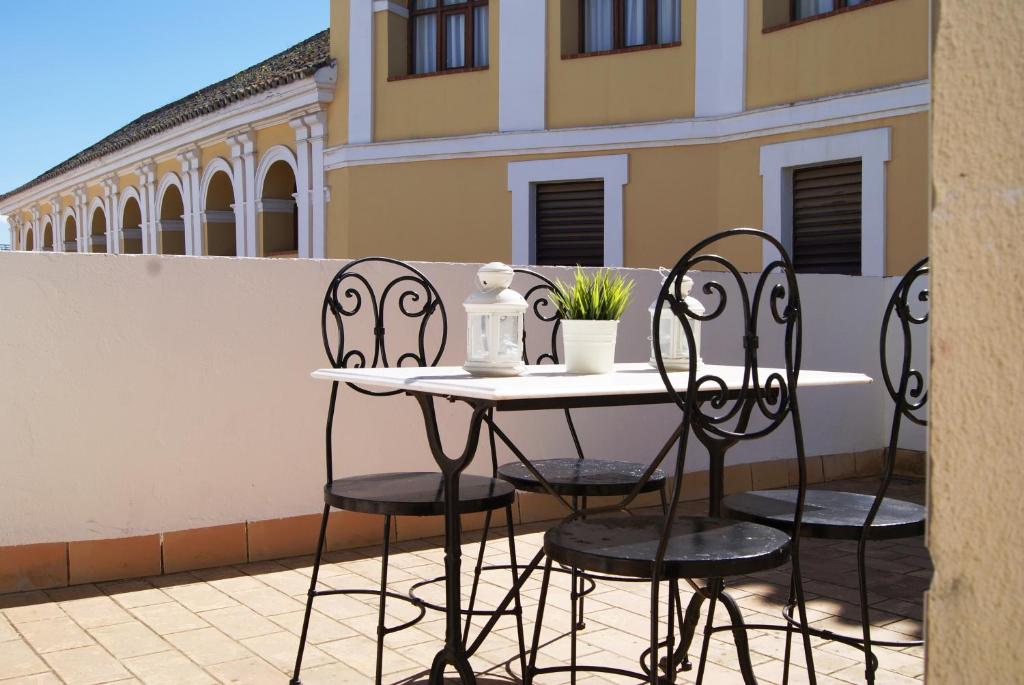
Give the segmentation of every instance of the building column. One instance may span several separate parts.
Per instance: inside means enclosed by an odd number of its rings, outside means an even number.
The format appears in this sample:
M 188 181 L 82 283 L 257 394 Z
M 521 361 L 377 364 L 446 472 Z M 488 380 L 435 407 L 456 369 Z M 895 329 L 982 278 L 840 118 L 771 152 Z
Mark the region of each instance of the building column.
M 155 182 L 155 165 L 150 162 L 139 166 L 135 171 L 139 179 L 139 187 L 142 235 L 142 254 L 156 254 L 158 250 L 158 242 L 156 232 Z
M 200 155 L 198 146 L 193 146 L 176 155 L 181 166 L 182 188 L 184 211 L 183 217 L 185 236 L 185 252 L 189 255 L 200 255 L 205 253 L 202 239 L 199 190 L 199 173 Z
M 40 251 L 42 242 L 40 232 L 40 212 L 38 206 L 30 207 L 30 226 L 33 236 L 33 251 Z
M 352 144 L 373 142 L 373 72 L 374 38 L 374 15 L 371 2 L 365 0 L 361 2 L 349 2 L 348 66 L 348 86 L 349 90 L 348 111 L 348 142 Z
M 312 234 L 311 257 L 321 259 L 326 257 L 326 204 L 329 200 L 329 194 L 326 182 L 324 153 L 326 129 L 326 112 L 320 111 L 306 116 L 304 120 L 309 129 L 310 158 L 311 168 L 311 230 Z
M 298 231 L 298 257 L 307 258 L 312 255 L 312 239 L 310 209 L 311 192 L 310 184 L 309 128 L 301 117 L 289 121 L 290 126 L 295 130 L 296 140 L 296 191 L 295 195 Z
M 78 252 L 92 253 L 91 228 L 91 222 L 88 213 L 87 191 L 84 185 L 74 188 L 73 194 L 74 200 L 74 209 L 76 216 L 76 240 Z M 63 238 L 61 242 L 63 250 Z
M 118 204 L 118 180 L 116 176 L 109 176 L 101 181 L 104 197 L 104 208 L 106 220 L 107 254 L 117 254 L 121 252 L 120 241 L 119 221 L 117 216 Z
M 19 249 L 19 244 L 20 235 L 19 235 L 21 228 L 19 219 L 16 216 L 12 215 L 8 217 L 11 250 L 15 251 Z
M 227 141 L 231 149 L 233 172 L 242 190 L 242 203 L 236 202 L 236 246 L 240 256 L 258 256 L 256 206 L 258 189 L 255 188 L 255 180 L 254 137 L 251 132 L 245 131 L 229 137 Z M 237 204 L 241 204 L 241 214 L 239 210 Z

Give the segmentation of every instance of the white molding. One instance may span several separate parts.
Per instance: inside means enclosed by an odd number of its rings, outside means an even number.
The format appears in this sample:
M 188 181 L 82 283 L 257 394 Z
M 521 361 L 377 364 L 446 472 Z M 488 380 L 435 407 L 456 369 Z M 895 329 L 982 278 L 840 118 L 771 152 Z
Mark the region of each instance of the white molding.
M 860 158 L 862 162 L 862 234 L 861 256 L 863 276 L 885 276 L 886 210 L 886 163 L 891 159 L 891 128 L 884 127 L 854 132 L 792 141 L 762 146 L 760 150 L 760 168 L 763 190 L 763 230 L 774 236 L 788 249 L 792 250 L 792 208 L 790 199 L 792 192 L 792 169 L 797 166 Z M 765 244 L 764 259 L 766 264 L 778 256 L 777 250 Z
M 4 201 L 0 213 L 12 213 L 17 208 L 44 201 L 56 191 L 62 191 L 77 183 L 92 183 L 103 175 L 133 173 L 135 168 L 150 159 L 171 155 L 184 146 L 221 142 L 233 131 L 253 126 L 264 127 L 287 122 L 297 111 L 320 108 L 333 100 L 333 91 L 336 80 L 336 67 L 328 66 L 320 69 L 312 76 L 246 98 L 224 108 L 181 124 L 163 132 L 152 135 L 129 146 L 11 196 Z
M 503 4 L 499 9 L 499 29 L 497 38 L 499 49 L 499 131 L 540 131 L 546 127 L 546 6 L 544 0 L 519 0 Z
M 512 260 L 514 264 L 532 264 L 535 260 L 535 184 L 544 182 L 573 180 L 600 179 L 604 181 L 604 265 L 612 267 L 624 265 L 623 186 L 628 182 L 628 154 L 555 159 L 547 159 L 508 163 L 508 189 L 512 194 Z
M 409 10 L 405 7 L 395 2 L 387 0 L 373 0 L 373 12 L 390 12 L 408 20 L 409 14 Z
M 312 231 L 309 257 L 321 259 L 326 258 L 326 204 L 330 198 L 329 189 L 326 185 L 325 160 L 325 139 L 327 132 L 327 112 L 319 111 L 303 117 L 303 121 L 308 129 L 309 141 L 309 152 L 311 168 L 311 181 L 309 195 Z
M 370 143 L 373 139 L 373 38 L 374 30 L 372 4 L 366 0 L 350 2 L 348 49 L 348 140 L 352 143 Z
M 257 201 L 257 211 L 268 213 L 286 213 L 290 214 L 296 208 L 297 204 L 295 200 L 279 198 L 268 198 L 266 199 L 261 199 Z
M 737 113 L 744 111 L 747 31 L 747 0 L 697 0 L 696 23 L 695 116 L 700 117 Z
M 87 211 L 87 221 L 83 231 L 88 236 L 89 252 L 92 252 L 92 247 L 100 244 L 93 239 L 101 237 L 106 241 L 107 237 L 106 235 L 109 224 L 109 218 L 104 198 L 98 197 L 94 197 L 89 204 Z M 92 234 L 92 225 L 97 210 L 103 211 L 104 221 L 104 234 L 101 236 L 96 236 Z
M 435 160 L 616 150 L 708 144 L 824 128 L 928 111 L 930 100 L 929 81 L 919 81 L 898 86 L 715 117 L 610 126 L 557 129 L 526 133 L 519 132 L 497 133 L 441 138 L 389 141 L 367 144 L 348 144 L 326 150 L 326 168 L 330 170 L 355 166 Z

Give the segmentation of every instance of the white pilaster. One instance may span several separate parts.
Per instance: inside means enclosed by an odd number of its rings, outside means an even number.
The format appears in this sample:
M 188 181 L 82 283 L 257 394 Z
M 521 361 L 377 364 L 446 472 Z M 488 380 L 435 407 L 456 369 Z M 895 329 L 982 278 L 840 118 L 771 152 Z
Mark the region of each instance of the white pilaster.
M 246 131 L 230 136 L 227 140 L 231 149 L 233 172 L 236 178 L 241 179 L 242 196 L 241 214 L 236 202 L 236 244 L 239 256 L 257 256 L 257 227 L 256 204 L 258 189 L 256 189 L 254 149 L 254 137 L 251 132 Z
M 76 221 L 76 242 L 78 252 L 92 252 L 90 218 L 88 215 L 87 191 L 84 185 L 77 187 L 74 191 Z M 63 250 L 63 237 L 61 243 Z
M 296 191 L 295 195 L 298 230 L 298 256 L 304 258 L 310 257 L 312 240 L 310 213 L 310 166 L 309 143 L 309 128 L 301 117 L 289 121 L 290 126 L 295 130 L 296 142 Z
M 58 251 L 58 242 L 60 245 L 62 251 L 63 230 L 62 221 L 62 204 L 59 195 L 54 195 L 49 199 L 51 210 L 49 214 L 53 241 L 54 241 L 53 247 L 54 251 Z M 40 232 L 39 237 L 40 247 L 43 243 L 43 236 Z M 40 226 L 44 225 L 46 221 L 41 221 Z
M 30 212 L 31 218 L 30 222 L 33 238 L 33 251 L 37 251 L 41 250 L 42 238 L 40 231 L 40 212 L 38 207 L 31 207 Z
M 326 113 L 321 111 L 304 117 L 304 120 L 309 129 L 311 172 L 311 214 L 312 232 L 311 257 L 321 259 L 326 257 L 326 204 L 329 200 L 329 193 L 326 185 L 325 156 Z
M 198 146 L 193 146 L 175 155 L 181 165 L 182 194 L 184 208 L 183 217 L 185 236 L 185 253 L 189 255 L 196 255 L 204 253 L 201 231 L 199 176 L 199 165 L 200 155 Z
M 136 170 L 139 180 L 140 207 L 142 223 L 142 254 L 156 254 L 158 250 L 158 244 L 156 232 L 156 222 L 155 218 L 157 209 L 155 205 L 155 165 L 150 162 L 139 166 Z
M 120 232 L 118 228 L 118 220 L 117 213 L 119 204 L 118 191 L 118 181 L 116 176 L 107 176 L 102 182 L 104 197 L 104 209 L 106 220 L 106 242 L 108 254 L 117 254 L 121 252 L 120 243 Z
M 697 0 L 696 15 L 696 54 L 695 113 L 696 117 L 722 115 L 742 112 L 745 107 L 745 76 L 747 20 L 747 0 Z
M 502 4 L 499 13 L 500 26 L 497 40 L 499 47 L 499 130 L 504 131 L 537 131 L 545 129 L 546 95 L 546 4 L 544 0 L 519 0 Z
M 349 143 L 369 143 L 373 141 L 373 36 L 374 32 L 373 19 L 373 4 L 367 0 L 350 1 L 348 48 L 349 92 L 348 135 Z M 517 0 L 517 3 L 507 3 L 512 5 L 525 0 Z

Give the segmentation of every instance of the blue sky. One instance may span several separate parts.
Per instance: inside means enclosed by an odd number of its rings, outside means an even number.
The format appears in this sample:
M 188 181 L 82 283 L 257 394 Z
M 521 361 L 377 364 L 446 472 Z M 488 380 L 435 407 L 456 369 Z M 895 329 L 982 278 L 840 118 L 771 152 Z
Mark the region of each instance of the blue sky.
M 76 0 L 3 0 L 0 6 L 3 40 L 0 44 L 0 91 L 5 99 L 0 111 L 0 192 L 11 190 L 64 160 L 142 114 L 250 66 L 329 26 L 329 0 L 176 0 L 172 2 L 109 0 L 99 3 Z M 6 223 L 0 217 L 0 243 L 10 242 Z

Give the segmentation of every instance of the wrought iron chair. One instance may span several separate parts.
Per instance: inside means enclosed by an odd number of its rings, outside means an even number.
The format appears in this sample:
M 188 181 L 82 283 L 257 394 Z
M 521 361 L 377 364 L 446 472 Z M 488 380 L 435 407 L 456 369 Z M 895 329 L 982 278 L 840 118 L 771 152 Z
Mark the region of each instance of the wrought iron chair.
M 444 489 L 440 472 L 395 472 L 340 478 L 334 478 L 333 442 L 339 381 L 332 384 L 326 423 L 326 483 L 323 489 L 324 508 L 294 672 L 290 684 L 301 685 L 300 672 L 312 608 L 316 597 L 341 594 L 377 595 L 379 599 L 375 683 L 381 684 L 384 637 L 391 633 L 412 626 L 424 617 L 426 609 L 444 609 L 412 596 L 386 590 L 392 519 L 396 516 L 442 516 L 444 512 Z M 434 366 L 440 360 L 447 340 L 447 315 L 438 291 L 422 273 L 410 265 L 390 258 L 372 257 L 351 261 L 336 274 L 327 289 L 322 307 L 321 326 L 324 347 L 332 367 Z M 323 556 L 329 514 L 332 508 L 384 516 L 380 589 L 317 589 L 317 580 Z M 513 588 L 517 579 L 512 511 L 515 489 L 505 482 L 489 477 L 463 475 L 459 486 L 460 514 L 506 510 Z M 388 598 L 409 602 L 418 612 L 417 617 L 395 626 L 385 626 L 385 606 Z M 416 341 L 400 352 L 389 347 L 385 338 L 392 316 L 406 323 Z M 375 397 L 394 395 L 399 392 L 378 392 L 347 383 L 356 392 Z M 369 335 L 352 327 L 362 315 L 371 324 Z M 516 608 L 503 613 L 514 614 L 522 636 L 521 609 L 516 595 Z M 382 273 L 389 275 L 381 289 L 375 289 L 372 282 Z
M 799 570 L 799 537 L 765 525 L 722 518 L 720 512 L 725 453 L 734 444 L 766 436 L 791 420 L 800 475 L 794 527 L 799 534 L 806 483 L 806 469 L 797 393 L 801 338 L 800 300 L 792 264 L 780 242 L 759 230 L 740 228 L 710 236 L 686 252 L 672 270 L 658 295 L 652 339 L 659 340 L 661 311 L 668 306 L 686 331 L 691 360 L 698 358 L 691 319 L 707 322 L 722 316 L 730 299 L 723 284 L 713 281 L 703 286 L 703 293 L 719 300 L 702 316 L 688 310 L 680 287 L 684 273 L 703 266 L 724 270 L 724 277 L 736 291 L 743 322 L 744 361 L 741 387 L 730 389 L 719 368 L 691 366 L 686 376 L 686 393 L 679 393 L 664 366 L 660 348 L 654 346 L 658 369 L 669 394 L 682 413 L 682 421 L 628 494 L 617 506 L 596 508 L 575 513 L 546 533 L 544 543 L 546 559 L 537 618 L 525 681 L 529 685 L 537 674 L 559 671 L 594 671 L 640 679 L 653 685 L 676 682 L 678 670 L 690 667 L 685 655 L 675 652 L 675 618 L 682 612 L 676 583 L 669 583 L 666 640 L 659 639 L 660 583 L 683 580 L 692 585 L 697 596 L 710 602 L 696 683 L 702 682 L 711 634 L 731 629 L 739 654 L 740 667 L 746 683 L 756 683 L 750 662 L 742 616 L 736 603 L 724 592 L 724 578 L 776 568 L 792 559 L 801 626 L 808 625 Z M 553 562 L 593 572 L 646 579 L 651 583 L 650 645 L 641 657 L 642 673 L 603 665 L 539 668 L 535 665 Z M 622 515 L 675 445 L 675 474 L 683 474 L 690 431 L 709 450 L 711 493 L 708 517 L 678 515 L 683 477 L 676 477 L 667 513 Z M 770 242 L 782 255 L 767 266 L 757 278 L 752 292 L 734 264 L 709 250 L 745 236 Z M 782 370 L 762 369 L 759 360 L 758 339 L 764 332 L 760 314 L 784 341 L 780 355 L 786 367 Z M 731 625 L 714 626 L 714 613 L 719 600 L 729 612 Z M 815 682 L 809 633 L 802 632 L 811 684 Z M 658 651 L 663 648 L 669 657 L 662 661 Z M 697 580 L 709 579 L 703 587 Z
M 914 265 L 903 277 L 892 294 L 884 311 L 880 337 L 880 358 L 883 382 L 894 407 L 888 446 L 884 449 L 881 478 L 875 495 L 829 490 L 808 490 L 805 502 L 806 510 L 802 523 L 802 534 L 807 537 L 840 540 L 857 540 L 858 585 L 862 630 L 862 638 L 811 629 L 812 635 L 845 643 L 864 651 L 866 664 L 865 678 L 868 683 L 874 683 L 877 660 L 872 651 L 872 645 L 897 647 L 920 646 L 921 640 L 872 641 L 868 598 L 866 550 L 869 541 L 900 539 L 922 535 L 925 529 L 926 507 L 886 496 L 893 478 L 901 427 L 904 420 L 920 426 L 928 426 L 924 410 L 927 400 L 924 375 L 913 367 L 913 335 L 915 328 L 928 322 L 928 290 L 924 282 L 929 270 L 927 257 Z M 753 491 L 732 495 L 723 499 L 723 509 L 727 516 L 792 531 L 794 506 L 797 492 L 791 489 Z M 890 335 L 894 326 L 898 331 L 897 345 L 900 353 L 900 361 L 895 378 L 889 362 Z M 788 623 L 792 620 L 792 596 L 783 613 Z M 787 634 L 786 669 L 788 674 L 789 638 Z

